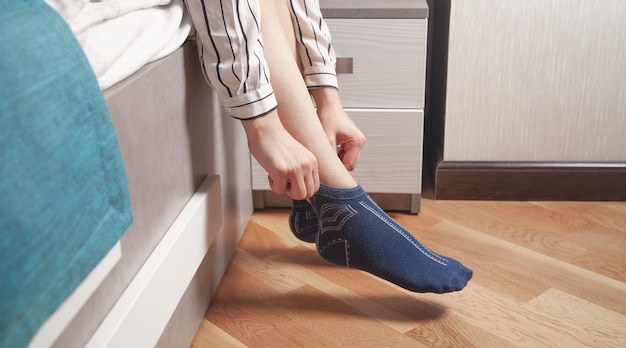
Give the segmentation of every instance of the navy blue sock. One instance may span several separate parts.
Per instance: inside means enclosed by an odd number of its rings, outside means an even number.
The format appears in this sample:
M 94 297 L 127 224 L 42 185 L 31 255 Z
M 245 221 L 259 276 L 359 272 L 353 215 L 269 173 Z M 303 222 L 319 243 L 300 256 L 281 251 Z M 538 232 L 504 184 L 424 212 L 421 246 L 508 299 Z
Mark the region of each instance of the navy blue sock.
M 462 290 L 472 276 L 472 271 L 453 259 L 439 255 L 428 249 L 409 232 L 393 220 L 375 204 L 359 185 L 352 189 L 342 189 L 321 185 L 320 189 L 311 199 L 311 204 L 319 217 L 320 229 L 316 243 L 319 254 L 329 262 L 366 271 L 411 291 L 441 293 Z
M 292 208 L 289 217 L 289 226 L 294 235 L 299 239 L 306 242 L 314 243 L 318 231 L 319 225 L 316 213 L 307 200 L 293 200 Z

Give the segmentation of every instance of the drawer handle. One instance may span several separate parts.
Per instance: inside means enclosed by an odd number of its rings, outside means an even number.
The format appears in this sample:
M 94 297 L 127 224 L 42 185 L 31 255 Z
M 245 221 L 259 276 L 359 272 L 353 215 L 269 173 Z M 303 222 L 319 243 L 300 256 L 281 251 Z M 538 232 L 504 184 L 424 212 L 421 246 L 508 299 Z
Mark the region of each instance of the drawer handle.
M 353 58 L 351 57 L 337 57 L 336 62 L 336 73 L 339 74 L 352 74 L 353 72 Z

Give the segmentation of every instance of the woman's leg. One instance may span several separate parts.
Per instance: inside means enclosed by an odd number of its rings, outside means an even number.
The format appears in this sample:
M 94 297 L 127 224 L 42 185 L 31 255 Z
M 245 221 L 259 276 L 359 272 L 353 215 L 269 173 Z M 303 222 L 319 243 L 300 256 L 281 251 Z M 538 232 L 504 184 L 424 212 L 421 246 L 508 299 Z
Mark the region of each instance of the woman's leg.
M 262 34 L 264 41 L 265 55 L 269 65 L 272 84 L 274 91 L 279 102 L 278 111 L 284 126 L 291 134 L 317 157 L 320 176 L 320 181 L 328 185 L 347 188 L 355 187 L 357 183 L 338 166 L 338 158 L 335 151 L 329 143 L 312 105 L 311 99 L 301 74 L 300 60 L 296 50 L 296 41 L 289 11 L 286 0 L 261 0 Z M 289 219 L 290 228 L 296 237 L 305 242 L 315 242 L 319 226 L 315 212 L 307 201 L 298 201 L 294 200 Z
M 265 55 L 269 66 L 271 83 L 278 102 L 278 112 L 281 122 L 290 134 L 316 156 L 321 184 L 319 191 L 310 200 L 319 224 L 316 240 L 317 249 L 321 256 L 330 262 L 367 271 L 411 291 L 443 293 L 462 289 L 472 276 L 472 272 L 456 260 L 436 254 L 423 245 L 409 232 L 394 221 L 376 205 L 356 182 L 338 157 L 335 149 L 331 146 L 314 109 L 307 89 L 301 75 L 296 56 L 295 39 L 287 7 L 287 0 L 261 0 L 261 30 L 265 46 Z
M 357 184 L 338 157 L 336 151 L 329 142 L 316 113 L 306 86 L 303 80 L 296 55 L 295 38 L 286 0 L 261 0 L 261 30 L 264 43 L 264 51 L 270 70 L 270 77 L 275 94 L 278 101 L 278 113 L 284 126 L 291 135 L 313 153 L 317 157 L 321 183 L 343 188 L 354 188 Z

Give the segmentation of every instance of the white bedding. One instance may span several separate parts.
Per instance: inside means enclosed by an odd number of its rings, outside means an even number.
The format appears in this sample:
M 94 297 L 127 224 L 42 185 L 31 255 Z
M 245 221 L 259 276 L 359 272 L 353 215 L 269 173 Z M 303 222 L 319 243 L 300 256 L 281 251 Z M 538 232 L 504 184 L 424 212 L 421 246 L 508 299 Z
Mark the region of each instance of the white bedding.
M 62 15 L 78 39 L 97 77 L 102 90 L 112 86 L 135 72 L 145 65 L 171 53 L 183 44 L 192 29 L 191 18 L 187 15 L 184 0 L 44 0 L 53 8 Z

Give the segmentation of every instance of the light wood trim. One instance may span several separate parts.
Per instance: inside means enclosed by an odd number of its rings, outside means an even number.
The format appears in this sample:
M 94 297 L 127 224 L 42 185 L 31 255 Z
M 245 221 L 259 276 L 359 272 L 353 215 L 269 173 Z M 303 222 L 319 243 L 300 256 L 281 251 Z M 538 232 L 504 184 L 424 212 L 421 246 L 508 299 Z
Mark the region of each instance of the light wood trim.
M 409 212 L 412 214 L 419 214 L 421 207 L 421 194 L 409 194 L 387 193 L 369 193 L 369 196 L 383 209 L 393 211 L 402 211 Z M 292 201 L 287 195 L 278 195 L 270 191 L 265 191 L 253 190 L 254 206 L 255 209 L 273 208 L 288 208 L 292 207 Z

